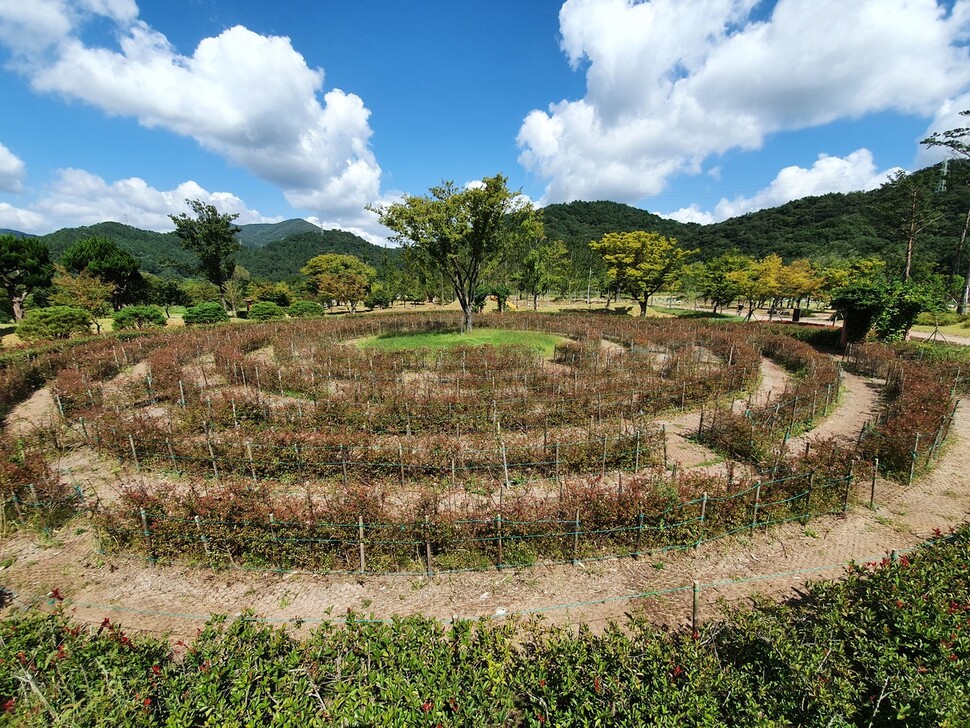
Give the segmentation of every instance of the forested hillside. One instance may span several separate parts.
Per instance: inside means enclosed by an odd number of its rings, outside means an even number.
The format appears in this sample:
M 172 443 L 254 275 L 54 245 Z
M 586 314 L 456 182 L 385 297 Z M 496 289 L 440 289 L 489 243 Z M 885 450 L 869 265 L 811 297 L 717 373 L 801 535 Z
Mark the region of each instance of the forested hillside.
M 178 238 L 172 233 L 161 233 L 143 230 L 116 222 L 103 222 L 96 225 L 61 229 L 40 238 L 50 247 L 52 259 L 59 260 L 65 250 L 79 240 L 94 237 L 106 237 L 137 258 L 141 264 L 142 271 L 158 275 L 182 277 L 191 275 L 195 264 L 194 256 L 181 248 Z
M 355 255 L 377 269 L 386 259 L 394 265 L 399 259 L 402 251 L 398 248 L 384 248 L 374 245 L 352 233 L 339 230 L 316 230 L 315 232 L 305 232 L 269 243 L 261 248 L 243 248 L 238 257 L 238 262 L 255 277 L 273 280 L 284 280 L 298 275 L 301 267 L 312 257 L 326 253 L 342 253 Z
M 576 270 L 600 266 L 599 258 L 588 249 L 588 242 L 601 238 L 607 232 L 646 230 L 674 237 L 684 246 L 698 249 L 700 259 L 707 260 L 732 250 L 759 258 L 775 251 L 785 259 L 880 255 L 892 261 L 902 256 L 903 244 L 899 227 L 907 206 L 903 200 L 891 200 L 892 190 L 882 188 L 869 192 L 837 193 L 799 199 L 778 207 L 751 213 L 711 225 L 687 224 L 663 218 L 649 212 L 615 202 L 578 202 L 550 205 L 543 210 L 547 237 L 566 241 Z M 945 179 L 941 164 L 913 173 L 912 179 L 923 188 L 927 227 L 919 234 L 916 255 L 920 264 L 937 269 L 946 268 L 959 241 L 970 204 L 970 163 L 950 161 Z
M 309 258 L 328 252 L 352 253 L 375 267 L 381 265 L 386 254 L 392 264 L 398 259 L 399 251 L 376 246 L 349 232 L 337 230 L 322 230 L 303 220 L 291 220 L 276 224 L 243 225 L 239 236 L 244 246 L 236 260 L 254 276 L 274 280 L 283 280 L 299 274 L 299 270 Z M 65 250 L 79 240 L 99 236 L 109 238 L 140 261 L 142 271 L 167 277 L 189 277 L 194 275 L 195 257 L 183 250 L 175 233 L 161 233 L 143 230 L 115 222 L 105 222 L 90 226 L 62 229 L 41 238 L 49 246 L 53 260 L 59 260 Z M 293 230 L 303 230 L 293 235 Z

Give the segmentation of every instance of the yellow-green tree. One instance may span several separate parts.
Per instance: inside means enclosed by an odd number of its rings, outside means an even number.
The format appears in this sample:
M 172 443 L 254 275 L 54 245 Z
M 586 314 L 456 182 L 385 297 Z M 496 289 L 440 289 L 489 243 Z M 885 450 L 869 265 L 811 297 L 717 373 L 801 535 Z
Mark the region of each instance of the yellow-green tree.
M 591 249 L 602 256 L 608 273 L 617 289 L 626 293 L 640 305 L 640 316 L 645 316 L 650 297 L 674 278 L 690 256 L 697 251 L 683 249 L 674 238 L 669 238 L 654 232 L 636 231 L 632 232 L 607 233 L 601 240 L 590 242 Z
M 736 284 L 742 298 L 747 302 L 748 308 L 747 319 L 750 320 L 755 309 L 764 305 L 767 301 L 779 298 L 782 294 L 783 260 L 776 254 L 772 253 L 742 269 L 728 273 L 727 278 Z
M 779 279 L 782 296 L 791 300 L 795 308 L 799 307 L 803 299 L 810 298 L 816 294 L 821 286 L 821 282 L 809 259 L 800 259 L 782 267 Z
M 376 275 L 376 270 L 353 255 L 330 253 L 312 257 L 300 271 L 307 276 L 307 289 L 329 304 L 333 301 L 347 304 L 352 312 L 356 311 L 357 304 L 365 298 Z
M 53 278 L 54 293 L 50 297 L 50 301 L 55 304 L 84 310 L 89 313 L 94 321 L 98 334 L 102 330 L 97 318 L 106 315 L 110 308 L 110 302 L 116 290 L 115 284 L 103 281 L 98 277 L 85 272 L 75 275 L 67 271 L 63 266 L 55 265 L 55 274 Z

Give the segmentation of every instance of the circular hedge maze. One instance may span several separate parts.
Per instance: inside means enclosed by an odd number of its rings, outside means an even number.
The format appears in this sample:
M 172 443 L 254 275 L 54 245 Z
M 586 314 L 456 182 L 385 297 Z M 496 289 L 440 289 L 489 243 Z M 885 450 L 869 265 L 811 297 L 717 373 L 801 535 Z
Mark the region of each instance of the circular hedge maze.
M 842 367 L 831 357 L 773 328 L 699 324 L 690 320 L 568 315 L 484 315 L 477 325 L 525 345 L 382 348 L 391 335 L 425 342 L 458 326 L 452 315 L 401 314 L 218 327 L 94 342 L 6 360 L 0 381 L 8 408 L 48 383 L 56 417 L 17 436 L 9 428 L 2 445 L 4 512 L 11 519 L 57 523 L 82 509 L 91 513 L 103 550 L 135 552 L 153 561 L 360 573 L 429 572 L 512 567 L 686 548 L 733 533 L 845 510 L 852 495 L 853 464 L 878 457 L 886 470 L 902 473 L 934 456 L 952 417 L 950 383 L 927 364 L 901 361 L 886 347 L 859 348 L 850 364 L 887 379 L 885 412 L 849 448 L 833 440 L 790 454 L 787 441 L 822 418 L 837 404 Z M 694 437 L 724 460 L 718 471 L 679 468 L 668 456 L 668 435 L 659 417 L 697 418 Z M 80 483 L 51 467 L 52 455 L 64 451 L 122 462 L 117 487 Z M 764 356 L 788 371 L 787 390 L 765 402 L 754 397 Z

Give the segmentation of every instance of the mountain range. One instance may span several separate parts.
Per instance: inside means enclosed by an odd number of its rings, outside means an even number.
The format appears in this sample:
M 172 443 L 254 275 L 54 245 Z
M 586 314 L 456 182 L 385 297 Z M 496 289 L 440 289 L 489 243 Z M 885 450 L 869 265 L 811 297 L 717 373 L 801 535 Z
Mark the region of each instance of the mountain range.
M 697 250 L 702 260 L 733 250 L 759 258 L 774 251 L 787 260 L 804 257 L 827 258 L 879 255 L 892 261 L 902 255 L 898 226 L 909 202 L 890 199 L 893 191 L 884 187 L 868 192 L 835 193 L 799 199 L 786 204 L 707 225 L 677 222 L 629 205 L 608 201 L 553 204 L 543 208 L 546 236 L 566 242 L 574 270 L 599 269 L 603 263 L 587 244 L 609 232 L 645 230 L 676 238 L 683 246 Z M 354 254 L 375 267 L 400 262 L 401 248 L 377 246 L 350 232 L 339 230 L 323 230 L 300 218 L 277 223 L 242 225 L 239 238 L 243 246 L 237 261 L 255 277 L 280 281 L 295 277 L 308 258 L 330 252 Z M 918 257 L 922 265 L 938 270 L 948 265 L 958 244 L 970 204 L 970 162 L 951 161 L 945 169 L 941 164 L 914 173 L 911 178 L 921 188 L 929 223 L 919 235 Z M 39 238 L 48 244 L 55 261 L 75 241 L 92 236 L 108 237 L 140 259 L 143 271 L 164 276 L 188 277 L 194 275 L 194 257 L 182 249 L 175 234 L 146 231 L 113 221 L 90 226 L 62 229 Z

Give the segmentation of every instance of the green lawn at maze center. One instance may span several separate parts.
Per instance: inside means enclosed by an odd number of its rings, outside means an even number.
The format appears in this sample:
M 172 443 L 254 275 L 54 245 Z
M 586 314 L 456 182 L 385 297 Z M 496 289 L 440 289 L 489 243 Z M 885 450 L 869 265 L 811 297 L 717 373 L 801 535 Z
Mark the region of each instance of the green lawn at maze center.
M 515 346 L 531 349 L 544 358 L 552 358 L 556 345 L 568 341 L 565 337 L 533 331 L 490 329 L 476 329 L 468 334 L 452 331 L 398 334 L 392 333 L 363 338 L 355 341 L 358 346 L 365 349 L 371 348 L 386 351 L 396 351 L 412 349 L 425 349 L 431 351 L 438 351 L 467 346 Z

